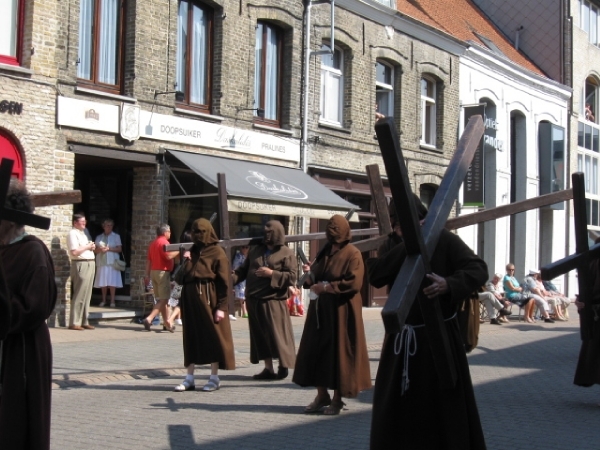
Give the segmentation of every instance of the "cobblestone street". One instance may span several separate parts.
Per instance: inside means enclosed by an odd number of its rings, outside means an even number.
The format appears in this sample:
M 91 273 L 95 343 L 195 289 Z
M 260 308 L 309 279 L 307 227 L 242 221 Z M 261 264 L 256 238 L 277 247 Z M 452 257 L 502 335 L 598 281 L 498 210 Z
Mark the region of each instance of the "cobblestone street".
M 236 348 L 237 369 L 231 372 L 221 371 L 221 390 L 211 393 L 196 391 L 177 393 L 171 389 L 184 377 L 180 329 L 174 333 L 141 331 L 141 326 L 123 323 L 103 323 L 94 331 L 77 332 L 61 329 L 51 329 L 54 346 L 54 373 L 52 449 L 307 449 L 367 449 L 371 416 L 372 391 L 363 392 L 357 399 L 346 399 L 347 407 L 339 416 L 303 415 L 302 409 L 315 395 L 314 390 L 299 388 L 288 379 L 274 382 L 257 382 L 250 378 L 262 368 L 249 363 L 247 321 L 239 319 L 232 323 Z M 600 387 L 579 388 L 571 384 L 580 343 L 576 313 L 572 307 L 570 323 L 528 325 L 515 319 L 503 327 L 482 323 L 479 346 L 468 356 L 488 449 L 600 449 Z M 373 379 L 376 373 L 383 332 L 379 309 L 365 309 L 364 313 Z M 209 374 L 208 366 L 196 369 L 196 386 L 201 387 Z M 293 317 L 297 346 L 304 319 Z

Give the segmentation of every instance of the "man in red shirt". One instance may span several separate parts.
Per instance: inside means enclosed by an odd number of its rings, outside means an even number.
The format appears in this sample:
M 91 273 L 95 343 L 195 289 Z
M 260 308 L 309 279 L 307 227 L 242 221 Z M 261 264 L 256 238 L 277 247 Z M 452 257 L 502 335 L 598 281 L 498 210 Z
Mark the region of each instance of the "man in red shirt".
M 154 295 L 157 301 L 154 306 L 150 314 L 144 319 L 143 324 L 146 330 L 150 331 L 152 322 L 159 312 L 163 315 L 163 324 L 168 327 L 168 309 L 167 305 L 170 294 L 170 276 L 174 266 L 174 259 L 178 257 L 179 251 L 164 252 L 164 246 L 170 244 L 169 239 L 171 235 L 170 225 L 162 224 L 156 229 L 157 238 L 151 242 L 148 249 L 145 273 L 145 284 L 148 285 L 150 279 L 153 285 Z M 173 332 L 175 327 L 173 326 L 168 330 Z

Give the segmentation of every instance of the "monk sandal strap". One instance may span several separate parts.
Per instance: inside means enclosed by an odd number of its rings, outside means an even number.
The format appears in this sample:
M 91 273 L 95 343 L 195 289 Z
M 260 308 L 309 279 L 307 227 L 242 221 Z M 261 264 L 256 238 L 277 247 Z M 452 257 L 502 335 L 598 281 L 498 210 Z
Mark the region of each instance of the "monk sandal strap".
M 180 392 L 189 391 L 195 390 L 195 385 L 194 383 L 187 380 L 184 380 L 183 382 L 174 388 L 175 393 L 176 392 Z
M 202 389 L 202 390 L 206 392 L 210 392 L 218 390 L 220 387 L 220 382 L 219 380 L 209 379 L 209 380 L 206 384 Z

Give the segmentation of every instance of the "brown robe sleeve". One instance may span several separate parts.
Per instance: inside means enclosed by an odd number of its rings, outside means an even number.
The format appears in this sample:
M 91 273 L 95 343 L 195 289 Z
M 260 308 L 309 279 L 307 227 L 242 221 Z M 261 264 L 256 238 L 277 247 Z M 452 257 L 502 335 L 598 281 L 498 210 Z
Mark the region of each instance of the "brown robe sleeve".
M 281 266 L 277 271 L 274 268 L 271 280 L 271 288 L 279 290 L 283 288 L 287 289 L 290 286 L 295 285 L 297 278 L 297 265 L 292 250 L 286 246 L 282 246 L 279 251 L 281 254 L 280 262 Z
M 221 247 L 217 247 L 218 252 L 215 258 L 213 267 L 216 278 L 215 279 L 217 302 L 216 308 L 226 312 L 228 308 L 229 275 L 230 271 L 230 265 L 225 253 Z
M 341 275 L 341 279 L 339 280 L 329 282 L 334 293 L 339 294 L 345 294 L 349 296 L 359 292 L 362 286 L 364 275 L 364 267 L 361 254 L 354 246 L 350 246 L 345 250 L 349 253 L 347 263 L 344 271 Z

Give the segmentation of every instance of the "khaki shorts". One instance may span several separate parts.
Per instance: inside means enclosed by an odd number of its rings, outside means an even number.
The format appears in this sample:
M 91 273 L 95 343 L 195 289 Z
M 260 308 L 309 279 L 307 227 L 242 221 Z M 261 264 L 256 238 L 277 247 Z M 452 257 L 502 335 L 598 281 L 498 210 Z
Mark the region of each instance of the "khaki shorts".
M 159 300 L 169 300 L 171 291 L 170 282 L 170 271 L 151 270 L 151 279 L 153 287 L 154 293 L 155 298 Z

